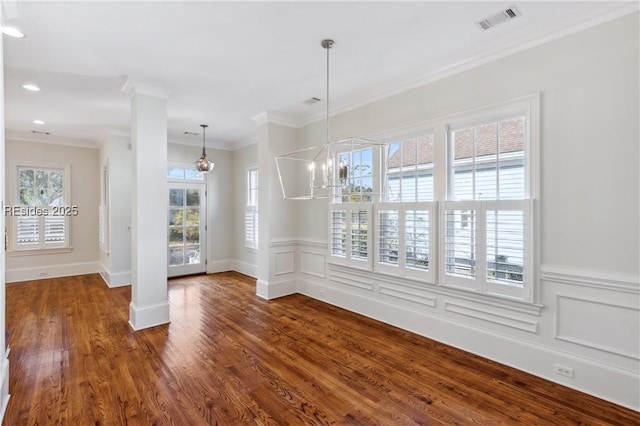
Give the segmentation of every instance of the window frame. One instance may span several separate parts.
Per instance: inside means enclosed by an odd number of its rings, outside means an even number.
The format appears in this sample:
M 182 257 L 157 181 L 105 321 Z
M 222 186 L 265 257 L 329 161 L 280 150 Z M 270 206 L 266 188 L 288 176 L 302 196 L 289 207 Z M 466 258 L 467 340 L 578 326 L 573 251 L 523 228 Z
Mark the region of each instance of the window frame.
M 538 270 L 538 248 L 537 221 L 539 216 L 536 210 L 539 184 L 539 94 L 534 94 L 480 109 L 459 114 L 446 120 L 445 129 L 446 156 L 445 160 L 446 182 L 444 199 L 440 206 L 440 236 L 439 243 L 440 265 L 438 282 L 441 286 L 467 290 L 498 297 L 533 303 L 537 302 L 539 295 L 537 282 Z M 524 139 L 523 159 L 524 191 L 522 199 L 513 199 L 453 200 L 454 169 L 452 154 L 452 132 L 462 129 L 513 118 L 517 116 L 524 117 Z M 486 222 L 486 212 L 492 210 L 514 210 L 523 212 L 523 268 L 526 272 L 522 287 L 503 285 L 487 277 Z M 476 269 L 474 278 L 463 278 L 447 273 L 446 252 L 447 227 L 446 222 L 447 212 L 453 210 L 475 211 L 475 221 L 474 238 L 476 242 Z
M 435 284 L 438 266 L 437 236 L 438 224 L 438 202 L 431 201 L 429 202 L 387 202 L 374 204 L 374 260 L 374 272 L 417 280 Z M 428 246 L 429 266 L 426 270 L 412 267 L 407 265 L 407 246 L 406 213 L 415 210 L 427 211 L 429 215 L 428 233 L 429 237 Z M 397 264 L 381 262 L 381 245 L 382 235 L 380 231 L 381 220 L 379 214 L 384 211 L 397 211 L 398 219 L 397 227 L 398 231 L 398 260 Z
M 341 203 L 333 203 L 329 205 L 328 234 L 329 232 L 328 255 L 329 263 L 350 267 L 363 270 L 372 270 L 372 264 L 375 238 L 373 238 L 371 230 L 375 223 L 373 219 L 373 204 L 370 202 L 345 202 Z M 366 212 L 367 218 L 367 231 L 366 240 L 367 254 L 366 258 L 362 258 L 353 256 L 352 232 L 353 226 L 353 213 Z M 333 249 L 334 245 L 333 238 L 333 212 L 337 211 L 345 213 L 344 244 L 344 255 L 335 254 Z
M 246 203 L 244 207 L 244 246 L 249 249 L 256 250 L 259 248 L 259 209 L 258 205 L 259 199 L 259 169 L 255 166 L 251 166 L 247 168 L 246 177 Z M 252 174 L 255 178 L 255 187 L 252 187 Z
M 8 252 L 13 255 L 29 255 L 50 254 L 70 252 L 72 249 L 71 240 L 72 236 L 70 215 L 66 214 L 61 215 L 64 219 L 64 235 L 65 241 L 62 243 L 46 243 L 45 238 L 46 226 L 45 221 L 47 216 L 43 215 L 36 216 L 39 222 L 38 226 L 39 236 L 37 245 L 34 244 L 23 247 L 18 247 L 17 240 L 19 215 L 11 214 L 9 221 L 10 223 L 8 235 L 9 239 Z M 20 205 L 20 181 L 18 174 L 20 169 L 55 171 L 63 171 L 62 199 L 62 203 L 60 207 L 64 207 L 64 210 L 71 206 L 71 164 L 41 162 L 21 161 L 11 161 L 10 191 L 12 207 L 30 207 Z M 33 206 L 36 207 L 47 208 L 50 212 L 52 206 Z
M 456 293 L 472 293 L 478 297 L 507 304 L 512 302 L 538 306 L 540 300 L 539 277 L 539 231 L 540 209 L 539 200 L 540 178 L 540 93 L 534 93 L 475 108 L 469 109 L 417 123 L 372 134 L 371 138 L 385 141 L 389 143 L 422 134 L 434 134 L 433 173 L 433 214 L 431 222 L 434 227 L 431 240 L 437 246 L 431 251 L 430 264 L 434 262 L 433 275 L 429 278 L 425 276 L 412 277 L 398 272 L 401 268 L 378 265 L 380 237 L 379 223 L 379 211 L 385 209 L 394 209 L 399 212 L 410 208 L 409 203 L 382 201 L 372 200 L 373 213 L 370 217 L 370 230 L 369 237 L 374 259 L 368 270 L 377 273 L 398 276 L 437 286 L 441 291 L 446 290 Z M 446 210 L 467 202 L 450 200 L 450 193 L 453 165 L 450 161 L 450 131 L 511 117 L 517 115 L 525 116 L 525 139 L 522 162 L 524 169 L 524 199 L 508 200 L 479 200 L 464 206 L 467 211 L 482 209 L 482 221 L 486 228 L 486 211 L 518 209 L 523 212 L 524 221 L 523 266 L 527 272 L 527 279 L 520 291 L 502 291 L 485 275 L 482 283 L 460 285 L 458 281 L 442 276 L 445 272 L 445 253 L 444 249 Z M 331 216 L 334 210 L 348 210 L 350 202 L 329 205 L 329 263 L 351 266 L 348 261 L 332 255 Z M 386 158 L 379 173 L 386 192 L 388 168 Z

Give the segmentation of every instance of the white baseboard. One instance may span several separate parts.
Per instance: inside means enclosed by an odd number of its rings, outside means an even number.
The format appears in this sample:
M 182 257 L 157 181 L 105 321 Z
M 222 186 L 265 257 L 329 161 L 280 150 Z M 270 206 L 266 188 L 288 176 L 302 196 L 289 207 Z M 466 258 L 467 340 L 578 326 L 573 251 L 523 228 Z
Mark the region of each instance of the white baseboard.
M 83 263 L 53 265 L 25 268 L 7 269 L 6 274 L 6 282 L 17 282 L 71 276 L 98 273 L 102 270 L 99 262 L 85 262 Z
M 270 283 L 263 280 L 258 279 L 256 285 L 256 295 L 264 299 L 269 300 L 294 294 L 298 292 L 296 280 L 283 281 L 274 283 Z
M 100 266 L 100 274 L 102 278 L 105 282 L 108 287 L 111 288 L 127 286 L 131 285 L 132 280 L 132 276 L 131 271 L 129 271 L 114 273 L 110 272 L 102 263 Z
M 322 286 L 300 280 L 298 292 L 305 295 L 392 325 L 501 363 L 543 378 L 640 412 L 640 378 L 636 372 L 596 362 L 586 358 L 543 345 L 457 322 L 438 316 L 422 313 L 361 295 L 357 295 L 329 286 Z M 554 364 L 569 366 L 575 370 L 575 378 L 565 378 L 554 373 Z
M 210 261 L 207 263 L 206 272 L 207 274 L 214 273 L 224 272 L 228 271 L 233 270 L 233 265 L 234 261 L 230 260 L 222 260 L 218 261 Z
M 4 352 L 4 357 L 2 360 L 0 370 L 0 424 L 4 418 L 4 417 L 8 403 L 10 398 L 9 389 L 9 362 L 8 355 L 10 350 L 8 349 Z
M 237 260 L 233 260 L 233 270 L 253 278 L 257 278 L 258 272 L 258 267 L 257 265 Z
M 131 302 L 130 305 L 130 316 L 129 323 L 132 329 L 136 331 L 160 325 L 167 324 L 170 322 L 169 313 L 169 305 L 168 301 L 152 305 L 138 306 Z

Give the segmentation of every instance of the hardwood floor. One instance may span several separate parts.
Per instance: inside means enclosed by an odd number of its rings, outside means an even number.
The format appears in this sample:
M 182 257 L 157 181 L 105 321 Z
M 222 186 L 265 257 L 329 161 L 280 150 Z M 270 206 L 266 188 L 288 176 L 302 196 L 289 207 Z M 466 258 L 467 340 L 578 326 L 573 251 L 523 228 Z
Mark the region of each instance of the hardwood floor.
M 224 425 L 253 424 L 265 425 L 342 424 L 369 425 L 446 425 L 545 424 L 640 425 L 640 414 L 416 335 L 300 295 L 268 301 L 255 297 L 255 281 L 235 272 L 170 280 L 169 289 L 171 324 L 133 333 L 127 324 L 130 287 L 108 289 L 97 275 L 7 284 L 7 326 L 10 334 L 10 400 L 3 425 Z

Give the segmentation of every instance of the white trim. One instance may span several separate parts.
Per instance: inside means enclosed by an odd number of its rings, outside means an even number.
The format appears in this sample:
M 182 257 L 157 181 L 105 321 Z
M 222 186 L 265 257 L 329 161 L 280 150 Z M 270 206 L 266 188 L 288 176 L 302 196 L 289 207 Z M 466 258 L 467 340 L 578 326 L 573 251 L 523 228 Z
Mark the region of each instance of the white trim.
M 206 267 L 206 272 L 207 274 L 223 272 L 229 271 L 233 270 L 233 260 L 220 260 L 218 261 L 208 261 Z
M 134 331 L 136 331 L 161 325 L 170 323 L 169 314 L 169 303 L 167 301 L 156 304 L 148 305 L 139 307 L 133 302 L 130 303 L 130 307 L 129 324 Z
M 46 265 L 35 267 L 8 269 L 6 272 L 6 282 L 18 282 L 71 276 L 100 273 L 101 269 L 100 263 L 96 261 L 94 262 L 89 262 L 68 264 Z M 45 276 L 40 275 L 41 272 L 46 272 Z
M 609 302 L 588 297 L 579 297 L 567 294 L 557 293 L 555 296 L 555 317 L 554 338 L 560 340 L 574 344 L 626 357 L 635 360 L 640 360 L 640 352 L 631 352 L 623 349 L 621 350 L 612 346 L 605 345 L 577 337 L 574 337 L 567 334 L 563 334 L 561 330 L 561 325 L 563 316 L 560 307 L 560 303 L 561 299 L 578 301 L 579 302 L 586 302 L 600 306 L 607 306 L 619 309 L 634 311 L 637 318 L 640 318 L 640 310 L 637 306 L 626 305 L 618 303 Z
M 59 254 L 70 253 L 73 251 L 73 247 L 62 247 L 60 248 L 53 248 L 31 249 L 19 250 L 7 249 L 6 254 L 11 257 L 28 256 L 36 256 L 54 254 Z
M 151 83 L 139 81 L 128 77 L 121 90 L 131 98 L 138 95 L 147 96 L 165 100 L 168 99 L 172 92 L 162 86 Z
M 495 51 L 485 53 L 479 56 L 463 60 L 457 63 L 434 70 L 416 81 L 393 88 L 384 89 L 376 94 L 367 95 L 332 109 L 329 115 L 331 117 L 364 107 L 369 105 L 404 93 L 426 85 L 476 68 L 536 47 L 541 45 L 622 17 L 638 11 L 638 2 L 628 2 L 617 9 L 590 19 L 574 26 L 555 31 L 542 37 L 537 37 L 532 40 L 513 40 L 513 45 L 509 47 L 502 47 Z M 313 114 L 304 116 L 296 120 L 293 127 L 300 128 L 326 119 L 326 112 L 317 111 Z
M 126 287 L 131 285 L 131 271 L 127 271 L 125 272 L 120 272 L 110 275 L 109 288 L 121 287 Z
M 95 149 L 100 149 L 100 146 L 96 142 L 78 139 L 61 138 L 58 136 L 51 136 L 51 139 L 39 139 L 26 134 L 22 134 L 14 131 L 7 131 L 6 140 L 12 142 L 21 142 L 36 143 L 46 145 L 53 145 L 68 146 L 80 148 Z
M 269 244 L 269 248 L 290 247 L 295 246 L 312 248 L 319 249 L 327 249 L 329 244 L 327 241 L 317 240 L 272 240 Z
M 446 301 L 444 305 L 444 310 L 450 312 L 478 319 L 500 325 L 509 327 L 528 332 L 537 334 L 539 321 L 529 321 L 506 315 L 499 314 L 496 312 L 490 312 L 471 305 L 454 301 Z
M 300 127 L 296 121 L 289 117 L 285 115 L 265 111 L 251 118 L 258 127 L 265 124 L 274 124 L 292 128 Z
M 297 282 L 295 279 L 274 283 L 270 283 L 266 281 L 258 279 L 256 285 L 256 295 L 262 299 L 269 300 L 298 293 L 297 286 Z
M 132 275 L 131 271 L 128 271 L 116 273 L 110 273 L 102 264 L 101 266 L 102 270 L 100 274 L 103 280 L 108 287 L 111 288 L 130 286 L 132 282 Z
M 258 275 L 258 265 L 238 260 L 232 260 L 232 270 L 251 277 L 256 279 Z
M 577 286 L 594 288 L 612 291 L 622 292 L 634 294 L 640 294 L 640 276 L 607 272 L 603 271 L 594 271 L 551 265 L 542 265 L 540 269 L 541 271 L 541 280 L 546 281 Z
M 10 351 L 7 345 L 7 349 L 4 353 L 4 357 L 1 362 L 0 373 L 0 399 L 1 403 L 0 410 L 0 423 L 4 417 L 11 396 L 9 393 L 9 368 L 10 362 L 8 358 Z
M 540 316 L 544 305 L 513 299 L 501 298 L 497 296 L 487 295 L 479 293 L 470 292 L 464 289 L 430 284 L 423 281 L 417 281 L 413 279 L 360 270 L 346 266 L 339 265 L 328 263 L 329 274 L 335 271 L 350 274 L 356 274 L 359 276 L 366 277 L 374 281 L 382 281 L 400 286 L 418 288 L 440 296 L 456 297 L 456 299 L 463 300 L 488 307 L 504 309 L 516 313 Z

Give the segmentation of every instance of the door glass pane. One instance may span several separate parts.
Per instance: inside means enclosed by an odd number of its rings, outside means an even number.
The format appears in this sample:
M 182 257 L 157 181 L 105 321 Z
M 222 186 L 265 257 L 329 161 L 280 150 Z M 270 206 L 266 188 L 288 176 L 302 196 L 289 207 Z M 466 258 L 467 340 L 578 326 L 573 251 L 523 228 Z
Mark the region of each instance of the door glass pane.
M 174 266 L 183 265 L 184 263 L 184 249 L 181 247 L 177 247 L 173 248 L 169 248 L 169 264 L 170 266 Z
M 199 230 L 199 226 L 195 226 L 193 227 L 187 227 L 185 231 L 186 237 L 186 244 L 199 244 L 200 240 Z
M 169 225 L 174 226 L 182 226 L 184 222 L 184 209 L 180 208 L 171 208 L 169 212 Z
M 185 263 L 188 264 L 199 264 L 200 262 L 200 247 L 198 246 L 187 246 L 185 249 Z
M 199 206 L 200 204 L 200 190 L 196 189 L 187 189 L 186 192 L 186 198 L 187 202 L 186 205 L 189 206 Z
M 184 243 L 183 228 L 181 227 L 179 228 L 170 228 L 169 231 L 169 245 L 173 247 L 174 246 L 182 246 Z
M 187 208 L 186 211 L 186 225 L 189 226 L 199 226 L 200 224 L 200 208 Z
M 169 196 L 169 205 L 172 206 L 184 206 L 185 190 L 183 189 L 170 189 Z

